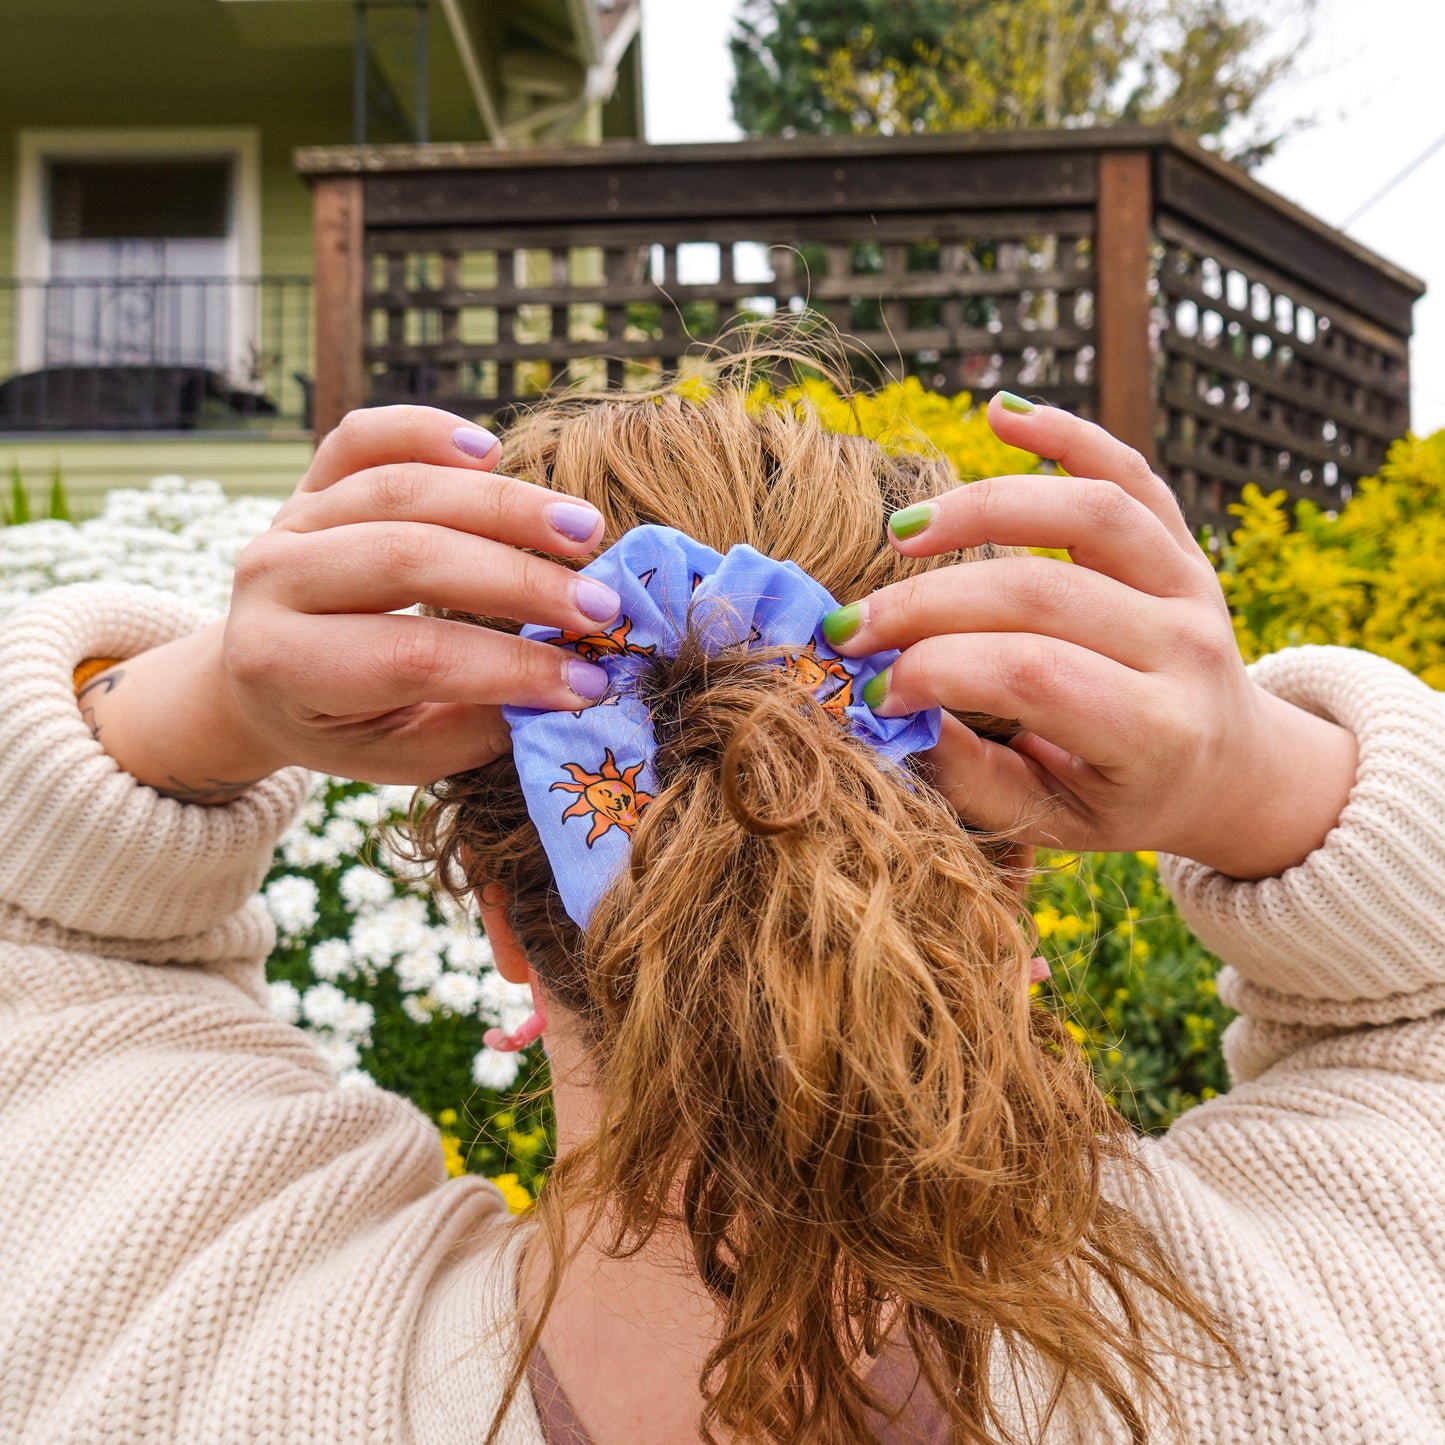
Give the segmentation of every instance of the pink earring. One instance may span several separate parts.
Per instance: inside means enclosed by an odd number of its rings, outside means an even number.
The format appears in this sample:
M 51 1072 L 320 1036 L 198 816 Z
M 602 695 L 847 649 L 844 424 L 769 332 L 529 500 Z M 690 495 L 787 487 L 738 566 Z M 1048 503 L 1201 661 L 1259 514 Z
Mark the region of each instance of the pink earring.
M 487 1029 L 482 1040 L 486 1046 L 500 1052 L 515 1052 L 524 1049 L 541 1037 L 547 1026 L 544 1011 L 538 1006 L 513 1032 L 507 1033 L 499 1028 Z

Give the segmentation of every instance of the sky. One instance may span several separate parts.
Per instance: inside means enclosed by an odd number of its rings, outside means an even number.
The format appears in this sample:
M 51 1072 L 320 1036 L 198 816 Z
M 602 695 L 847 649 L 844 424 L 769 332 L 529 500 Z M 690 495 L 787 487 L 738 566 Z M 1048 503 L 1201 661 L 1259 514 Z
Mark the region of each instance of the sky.
M 1281 129 L 1296 118 L 1310 118 L 1311 125 L 1290 137 L 1256 175 L 1265 184 L 1330 224 L 1339 224 L 1445 132 L 1445 85 L 1439 60 L 1445 53 L 1445 5 L 1439 0 L 1319 0 L 1315 21 L 1296 73 L 1276 94 L 1273 114 Z M 657 143 L 737 139 L 729 98 L 731 64 L 726 45 L 737 0 L 644 0 L 644 81 L 648 139 Z M 1352 238 L 1425 281 L 1431 289 L 1414 310 L 1412 428 L 1422 434 L 1445 426 L 1445 151 L 1444 146 L 1348 229 Z

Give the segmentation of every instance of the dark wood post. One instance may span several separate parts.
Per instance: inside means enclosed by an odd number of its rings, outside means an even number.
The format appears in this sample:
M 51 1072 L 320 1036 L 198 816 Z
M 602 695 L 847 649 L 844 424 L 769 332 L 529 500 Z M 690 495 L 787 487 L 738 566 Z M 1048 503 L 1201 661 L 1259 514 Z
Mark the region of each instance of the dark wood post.
M 364 403 L 364 327 L 363 298 L 365 277 L 362 178 L 355 176 L 319 176 L 313 180 L 313 219 L 316 374 L 313 404 L 313 433 L 318 443 L 348 412 Z
M 1103 151 L 1099 154 L 1096 241 L 1096 299 L 1098 419 L 1105 428 L 1156 464 L 1156 406 L 1153 394 L 1153 362 L 1150 338 L 1150 259 L 1153 204 L 1151 154 L 1146 151 Z

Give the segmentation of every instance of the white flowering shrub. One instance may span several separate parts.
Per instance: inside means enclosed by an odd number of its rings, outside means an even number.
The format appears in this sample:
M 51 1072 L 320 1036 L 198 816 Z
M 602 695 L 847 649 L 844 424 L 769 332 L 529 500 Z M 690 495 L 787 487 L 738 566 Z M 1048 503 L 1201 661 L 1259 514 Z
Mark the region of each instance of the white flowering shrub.
M 485 1048 L 481 1036 L 490 1025 L 513 1030 L 531 1009 L 530 991 L 502 980 L 476 918 L 430 893 L 386 843 L 384 825 L 397 820 L 411 803 L 412 789 L 368 785 L 320 775 L 298 817 L 280 840 L 262 892 L 279 937 L 267 967 L 271 1012 L 305 1032 L 345 1086 L 381 1085 L 406 1095 L 441 1124 L 449 1169 L 498 1173 L 511 1202 L 521 1204 L 546 1153 L 544 1106 L 533 1099 L 540 1048 L 524 1056 Z M 81 522 L 39 521 L 0 528 L 0 614 L 41 591 L 79 581 L 117 581 L 161 587 L 219 613 L 228 605 L 235 560 L 251 538 L 270 524 L 279 502 L 258 498 L 228 499 L 218 484 L 163 476 L 146 488 L 110 491 L 99 516 Z

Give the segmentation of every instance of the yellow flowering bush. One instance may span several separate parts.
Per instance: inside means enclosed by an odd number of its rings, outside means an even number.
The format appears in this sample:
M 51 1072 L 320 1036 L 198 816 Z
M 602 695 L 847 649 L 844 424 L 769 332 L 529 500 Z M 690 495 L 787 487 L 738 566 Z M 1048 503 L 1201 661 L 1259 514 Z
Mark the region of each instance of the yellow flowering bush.
M 832 430 L 871 438 L 886 448 L 915 450 L 928 447 L 945 456 L 961 480 L 970 481 L 989 476 L 1038 472 L 1043 464 L 1036 455 L 1005 444 L 994 435 L 969 392 L 951 397 L 925 389 L 917 378 L 910 377 L 872 392 L 842 397 L 822 380 L 809 380 L 784 392 L 782 399 L 789 404 L 806 404 Z
M 1160 883 L 1154 854 L 1143 852 L 1122 854 L 1044 855 L 1030 901 L 1041 953 L 1051 965 L 1051 977 L 1032 989 L 1041 1004 L 1062 1014 L 1067 1029 L 1088 1057 L 1106 1092 L 1133 1124 L 1145 1132 L 1166 1127 L 1181 1111 L 1223 1090 L 1227 1083 L 1217 1041 L 1228 1016 L 1215 994 L 1214 977 L 1219 963 L 1192 937 Z
M 1219 575 L 1233 615 L 1241 649 L 1250 660 L 1281 647 L 1306 643 L 1329 643 L 1363 648 L 1404 665 L 1436 688 L 1445 688 L 1445 433 L 1420 438 L 1409 437 L 1393 445 L 1378 475 L 1362 481 L 1348 502 L 1335 513 L 1304 500 L 1294 507 L 1293 527 L 1285 494 L 1248 487 L 1235 511 L 1240 523 L 1219 556 Z

